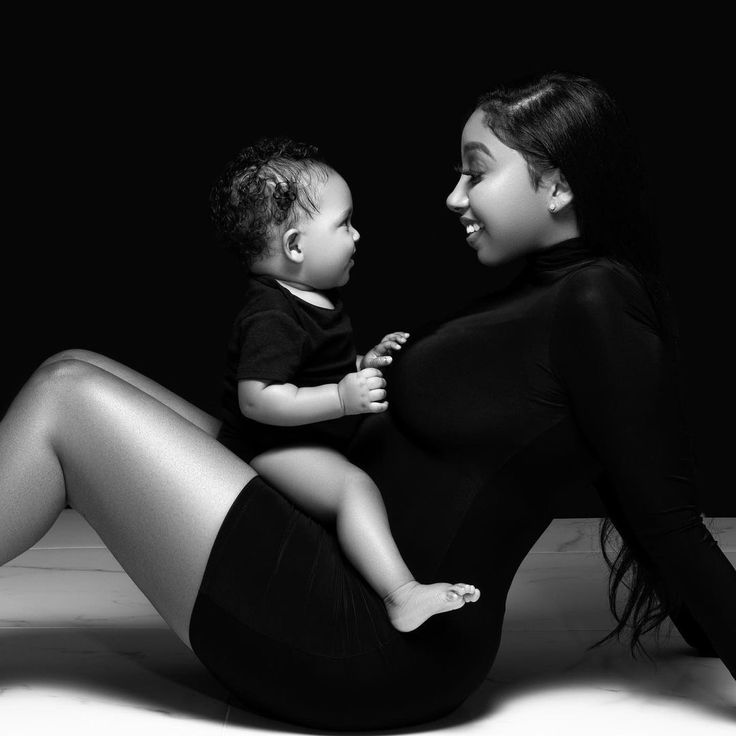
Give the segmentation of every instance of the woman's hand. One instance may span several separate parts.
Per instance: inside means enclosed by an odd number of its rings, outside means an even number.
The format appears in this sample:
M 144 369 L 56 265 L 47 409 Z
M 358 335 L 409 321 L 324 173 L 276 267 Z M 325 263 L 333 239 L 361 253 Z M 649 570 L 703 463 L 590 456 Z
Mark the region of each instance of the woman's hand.
M 385 399 L 386 395 L 386 382 L 382 375 L 381 371 L 376 368 L 367 368 L 354 373 L 347 374 L 337 385 L 340 401 L 345 415 L 365 413 L 376 413 L 384 411 L 388 408 L 388 403 Z
M 379 343 L 368 351 L 362 358 L 359 368 L 363 369 L 372 367 L 377 368 L 388 365 L 392 362 L 392 357 L 389 353 L 394 350 L 399 350 L 409 337 L 409 333 L 405 332 L 393 332 L 384 336 Z

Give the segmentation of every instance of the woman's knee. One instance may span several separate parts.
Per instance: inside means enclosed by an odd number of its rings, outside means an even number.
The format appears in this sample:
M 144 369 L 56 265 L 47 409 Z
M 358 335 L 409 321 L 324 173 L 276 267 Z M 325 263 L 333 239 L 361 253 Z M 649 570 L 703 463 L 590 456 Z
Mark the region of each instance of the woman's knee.
M 94 377 L 94 373 L 98 370 L 88 362 L 74 358 L 65 357 L 54 360 L 48 360 L 41 364 L 31 376 L 30 383 L 37 388 L 61 395 L 67 394 L 79 387 L 88 379 Z
M 40 364 L 39 368 L 55 363 L 59 362 L 72 360 L 89 363 L 94 362 L 94 359 L 98 354 L 88 350 L 82 349 L 66 349 L 52 355 Z
M 79 405 L 78 398 L 84 386 L 89 385 L 94 367 L 88 363 L 72 359 L 62 359 L 40 365 L 31 375 L 16 398 L 18 411 L 38 417 L 39 427 L 44 426 L 52 434 L 55 430 L 57 417 L 71 404 Z

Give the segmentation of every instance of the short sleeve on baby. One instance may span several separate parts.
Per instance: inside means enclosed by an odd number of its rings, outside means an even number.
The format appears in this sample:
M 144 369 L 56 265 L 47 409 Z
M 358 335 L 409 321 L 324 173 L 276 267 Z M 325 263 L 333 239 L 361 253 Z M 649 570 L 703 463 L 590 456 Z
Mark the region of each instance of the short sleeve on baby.
M 288 382 L 295 376 L 304 356 L 303 355 L 309 336 L 293 317 L 281 311 L 273 310 L 264 310 L 245 317 L 238 326 L 240 333 L 240 353 L 236 376 L 237 380 L 251 379 L 283 383 Z

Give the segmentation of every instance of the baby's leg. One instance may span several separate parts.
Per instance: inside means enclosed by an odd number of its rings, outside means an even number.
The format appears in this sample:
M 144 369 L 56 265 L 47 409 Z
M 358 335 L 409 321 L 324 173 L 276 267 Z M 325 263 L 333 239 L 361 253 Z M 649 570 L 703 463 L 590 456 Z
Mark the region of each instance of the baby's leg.
M 328 448 L 310 445 L 273 449 L 254 458 L 249 463 L 254 469 L 305 511 L 319 521 L 326 522 L 334 520 L 339 541 L 347 557 L 368 582 L 383 598 L 393 625 L 399 630 L 408 631 L 418 627 L 433 614 L 460 608 L 467 602 L 476 602 L 480 592 L 472 585 L 439 583 L 425 586 L 417 583 L 401 556 L 391 533 L 388 519 L 380 492 L 369 476 L 336 451 Z

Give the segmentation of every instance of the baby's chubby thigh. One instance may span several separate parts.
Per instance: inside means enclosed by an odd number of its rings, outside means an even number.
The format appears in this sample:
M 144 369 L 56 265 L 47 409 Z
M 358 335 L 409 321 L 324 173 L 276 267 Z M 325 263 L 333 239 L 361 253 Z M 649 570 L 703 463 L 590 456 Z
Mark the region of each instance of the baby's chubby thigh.
M 305 444 L 270 449 L 253 458 L 249 464 L 267 481 L 297 506 L 317 520 L 324 523 L 333 521 L 347 495 L 356 492 L 374 493 L 377 489 L 371 478 L 339 452 L 326 446 Z

